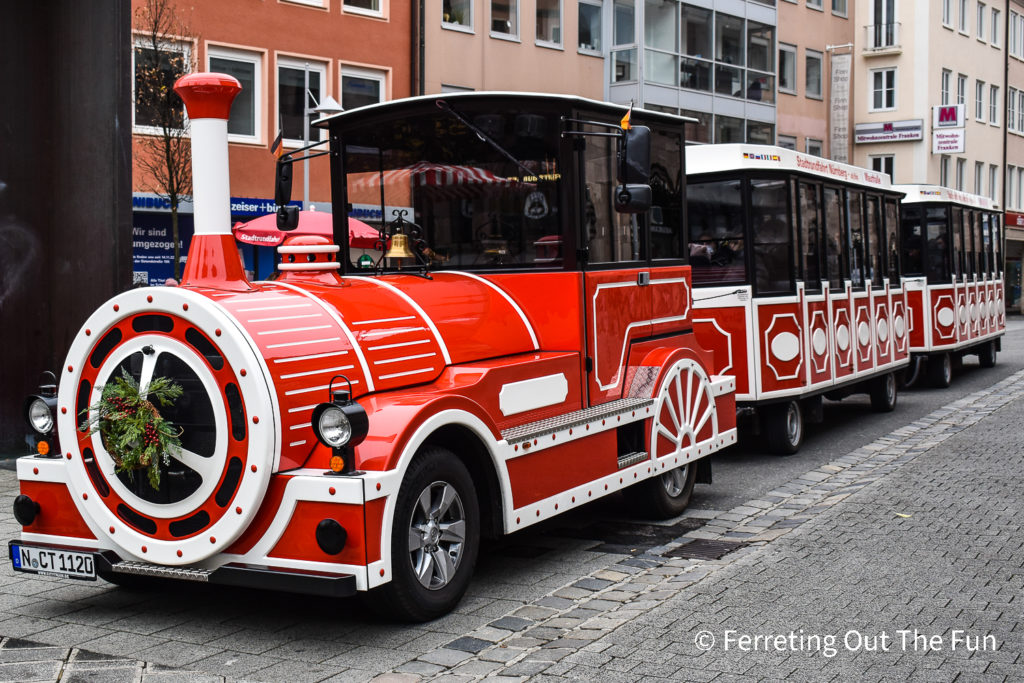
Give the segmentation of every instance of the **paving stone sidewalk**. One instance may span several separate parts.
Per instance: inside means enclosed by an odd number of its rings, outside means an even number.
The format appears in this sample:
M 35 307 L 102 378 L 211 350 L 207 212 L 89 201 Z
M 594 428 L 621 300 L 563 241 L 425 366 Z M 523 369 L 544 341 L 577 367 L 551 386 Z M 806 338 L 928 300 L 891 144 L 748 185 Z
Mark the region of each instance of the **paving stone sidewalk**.
M 298 617 L 263 605 L 231 612 L 222 596 L 211 596 L 209 610 L 218 617 L 196 622 L 196 612 L 177 605 L 174 600 L 33 577 L 5 577 L 0 599 L 0 635 L 16 636 L 0 640 L 0 680 L 201 681 L 242 680 L 370 680 L 391 681 L 496 679 L 693 680 L 863 679 L 1000 680 L 1022 676 L 1023 610 L 1018 597 L 1024 584 L 1024 551 L 1018 516 L 1024 508 L 1024 451 L 1015 444 L 1024 415 L 1023 371 L 986 390 L 971 395 L 730 511 L 696 511 L 708 524 L 671 543 L 631 557 L 586 552 L 583 543 L 552 558 L 520 564 L 515 585 L 484 580 L 453 615 L 421 627 L 389 627 L 301 603 Z M 847 652 L 842 639 L 849 630 L 876 639 L 915 627 L 923 635 L 940 637 L 944 650 L 917 651 L 889 643 L 889 652 Z M 716 561 L 674 557 L 700 538 L 747 544 Z M 768 647 L 762 638 L 760 651 L 744 652 L 723 643 L 727 630 L 737 635 L 794 635 L 796 647 Z M 996 638 L 998 649 L 983 652 L 950 651 L 953 629 Z M 705 631 L 717 640 L 705 653 L 694 640 Z M 835 655 L 826 656 L 821 640 L 836 636 Z M 130 655 L 118 657 L 67 646 L 85 642 L 97 651 Z M 77 600 L 69 605 L 47 598 L 58 591 Z M 13 524 L 0 519 L 0 533 L 13 538 Z M 5 486 L 0 501 L 8 510 L 12 494 Z
M 1024 449 L 1019 445 L 1024 415 L 1024 375 L 1022 371 L 991 387 L 968 396 L 733 510 L 713 515 L 706 526 L 646 556 L 628 559 L 557 591 L 517 613 L 521 620 L 479 630 L 395 669 L 395 679 L 537 679 L 745 681 L 770 680 L 1007 680 L 1024 678 L 1024 535 L 1020 534 L 1024 508 Z M 750 544 L 714 562 L 664 557 L 691 539 L 735 540 Z

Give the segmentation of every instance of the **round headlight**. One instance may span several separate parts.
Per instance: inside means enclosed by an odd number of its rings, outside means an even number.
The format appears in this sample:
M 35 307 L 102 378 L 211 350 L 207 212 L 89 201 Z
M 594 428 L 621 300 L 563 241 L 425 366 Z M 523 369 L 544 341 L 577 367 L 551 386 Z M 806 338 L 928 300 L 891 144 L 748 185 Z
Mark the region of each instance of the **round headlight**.
M 316 424 L 317 437 L 326 445 L 333 448 L 344 446 L 350 439 L 352 435 L 352 427 L 351 423 L 341 408 L 335 405 L 328 405 L 319 414 Z
M 44 400 L 40 398 L 36 398 L 29 406 L 27 413 L 29 423 L 34 430 L 42 434 L 47 434 L 53 429 L 53 416 L 49 407 Z

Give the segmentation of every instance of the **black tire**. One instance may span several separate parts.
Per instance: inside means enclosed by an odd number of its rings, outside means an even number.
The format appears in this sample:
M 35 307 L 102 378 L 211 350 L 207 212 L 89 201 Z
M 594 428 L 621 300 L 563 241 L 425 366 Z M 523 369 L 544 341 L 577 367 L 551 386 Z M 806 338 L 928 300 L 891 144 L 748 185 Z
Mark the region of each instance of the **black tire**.
M 769 406 L 764 409 L 762 417 L 762 429 L 770 452 L 777 455 L 791 455 L 798 452 L 804 437 L 804 424 L 802 411 L 799 402 L 795 400 L 791 400 L 782 403 Z
M 952 379 L 953 370 L 951 356 L 947 353 L 928 356 L 927 373 L 930 386 L 938 388 L 945 388 L 950 386 Z
M 978 352 L 979 365 L 983 368 L 991 368 L 995 366 L 997 361 L 997 351 L 995 341 L 989 341 L 982 345 Z
M 458 603 L 468 587 L 479 552 L 480 518 L 477 494 L 470 475 L 464 464 L 450 451 L 437 447 L 428 447 L 419 453 L 410 465 L 398 494 L 391 540 L 392 580 L 377 590 L 384 610 L 391 617 L 406 621 L 423 622 L 439 617 L 451 611 Z M 421 546 L 411 550 L 410 538 L 414 529 L 421 534 Z M 440 504 L 442 497 L 454 493 L 443 510 Z M 419 501 L 427 493 L 428 511 Z M 462 521 L 461 534 L 454 526 Z M 445 538 L 446 531 L 451 531 L 452 537 Z
M 893 411 L 897 403 L 898 393 L 897 383 L 895 373 L 889 373 L 871 380 L 869 392 L 872 409 L 877 412 L 889 412 Z
M 695 463 L 689 463 L 647 480 L 629 489 L 630 494 L 642 514 L 646 514 L 657 519 L 670 519 L 683 513 L 689 505 L 695 483 L 697 467 Z

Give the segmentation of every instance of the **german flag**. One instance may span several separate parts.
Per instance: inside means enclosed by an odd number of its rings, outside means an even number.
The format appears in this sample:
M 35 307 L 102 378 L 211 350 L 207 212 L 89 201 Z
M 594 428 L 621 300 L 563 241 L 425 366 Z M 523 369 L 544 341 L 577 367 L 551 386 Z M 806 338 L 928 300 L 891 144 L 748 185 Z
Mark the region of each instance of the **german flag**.
M 633 102 L 631 101 L 628 109 L 625 115 L 621 118 L 620 125 L 621 129 L 626 130 L 631 130 L 631 114 L 633 106 Z
M 277 136 L 273 142 L 270 149 L 271 153 L 275 155 L 275 157 L 280 158 L 283 153 L 283 129 L 279 131 Z

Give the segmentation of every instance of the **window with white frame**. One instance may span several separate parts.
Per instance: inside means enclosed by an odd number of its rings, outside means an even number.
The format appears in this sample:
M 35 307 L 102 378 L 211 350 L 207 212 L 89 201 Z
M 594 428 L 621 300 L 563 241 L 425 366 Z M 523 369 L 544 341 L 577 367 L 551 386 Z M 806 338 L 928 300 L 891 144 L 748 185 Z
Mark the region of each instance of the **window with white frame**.
M 977 20 L 976 18 L 977 26 L 977 37 L 980 41 L 985 39 L 986 12 L 985 14 L 986 7 L 985 3 L 979 2 L 977 4 Z
M 536 42 L 543 45 L 562 46 L 562 0 L 536 0 Z
M 302 146 L 304 137 L 304 117 L 308 107 L 310 121 L 318 117 L 313 111 L 321 100 L 326 79 L 326 63 L 283 57 L 279 57 L 277 63 L 277 93 L 279 126 L 283 133 L 284 145 L 292 147 Z M 317 141 L 322 139 L 322 129 L 309 127 L 309 141 Z M 308 92 L 305 88 L 307 70 L 308 72 Z
M 871 167 L 874 171 L 888 174 L 891 180 L 894 174 L 894 155 L 877 155 L 869 156 Z
M 172 130 L 180 130 L 185 122 L 184 104 L 173 90 L 175 81 L 190 70 L 191 56 L 191 46 L 185 42 L 159 40 L 155 51 L 151 39 L 136 37 L 133 46 L 133 131 L 138 133 L 161 134 L 164 126 Z M 163 107 L 163 99 L 166 95 L 174 104 L 173 108 Z
M 989 198 L 995 202 L 997 198 L 998 182 L 998 166 L 990 163 L 989 170 Z
M 896 68 L 891 68 L 871 70 L 871 111 L 894 109 L 896 105 Z
M 822 0 L 806 0 L 806 3 L 809 8 L 818 9 L 822 9 Z
M 473 0 L 443 0 L 442 7 L 442 27 L 452 29 L 473 31 Z
M 811 50 L 807 49 L 805 56 L 805 93 L 807 97 L 821 99 L 822 97 L 822 72 L 823 56 L 821 52 Z
M 948 27 L 952 27 L 952 0 L 942 0 L 942 24 Z
M 980 79 L 976 80 L 975 105 L 975 118 L 979 121 L 984 121 L 985 114 L 984 111 L 984 104 L 985 82 Z
M 957 190 L 962 191 L 964 190 L 966 160 L 959 157 L 956 161 L 956 167 L 955 186 Z
M 383 12 L 381 4 L 383 0 L 343 0 L 342 6 L 344 11 L 370 15 L 375 16 L 382 16 Z
M 1019 58 L 1024 58 L 1024 16 L 1011 10 L 1009 16 L 1009 43 L 1007 47 L 1010 55 Z
M 229 141 L 259 142 L 263 126 L 261 118 L 262 88 L 262 53 L 232 49 L 210 45 L 207 50 L 209 71 L 233 75 L 242 86 L 242 90 L 235 98 L 231 107 L 228 123 Z
M 823 156 L 823 141 L 819 139 L 807 138 L 806 140 L 805 147 L 806 153 L 816 156 L 821 157 Z
M 340 70 L 340 103 L 345 111 L 360 107 L 381 102 L 386 99 L 387 87 L 387 71 L 350 66 L 342 64 Z
M 993 125 L 998 125 L 998 106 L 999 87 L 994 85 L 990 86 L 989 113 L 989 123 Z
M 945 187 L 949 187 L 949 165 L 950 157 L 947 155 L 941 155 L 940 160 L 940 166 L 939 185 Z
M 797 50 L 796 46 L 782 43 L 779 43 L 778 54 L 778 91 L 792 94 L 796 94 L 796 70 Z
M 940 90 L 941 101 L 940 104 L 947 105 L 950 103 L 950 91 L 952 72 L 943 68 L 941 73 Z
M 1024 91 L 1018 91 L 1018 107 L 1017 111 L 1018 115 L 1018 120 L 1017 131 L 1024 134 Z
M 967 76 L 963 74 L 958 74 L 957 83 L 957 104 L 966 104 L 966 98 Z
M 1012 165 L 1008 165 L 1006 169 L 1006 209 L 1017 209 L 1015 190 L 1015 185 L 1016 167 Z
M 991 17 L 991 28 L 990 41 L 993 46 L 999 46 L 1000 42 L 1000 19 L 1001 11 L 995 8 L 992 8 Z
M 847 0 L 832 0 L 832 13 L 843 17 L 847 16 L 848 11 Z
M 981 195 L 983 186 L 984 167 L 984 163 L 976 160 L 975 165 L 974 189 L 973 192 L 977 195 Z
M 964 34 L 968 34 L 968 0 L 959 0 L 959 31 Z
M 518 0 L 491 0 L 490 29 L 491 35 L 504 38 L 519 38 L 519 5 Z
M 283 0 L 286 2 L 320 8 L 326 8 L 326 4 L 327 0 Z
M 578 11 L 578 49 L 582 52 L 600 55 L 602 48 L 602 6 L 600 2 L 593 2 L 585 0 L 579 0 Z
M 1007 129 L 1012 132 L 1018 132 L 1017 121 L 1017 104 L 1019 91 L 1009 86 L 1007 94 Z

